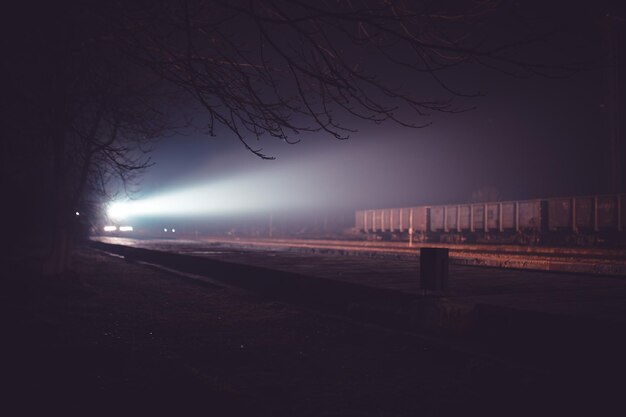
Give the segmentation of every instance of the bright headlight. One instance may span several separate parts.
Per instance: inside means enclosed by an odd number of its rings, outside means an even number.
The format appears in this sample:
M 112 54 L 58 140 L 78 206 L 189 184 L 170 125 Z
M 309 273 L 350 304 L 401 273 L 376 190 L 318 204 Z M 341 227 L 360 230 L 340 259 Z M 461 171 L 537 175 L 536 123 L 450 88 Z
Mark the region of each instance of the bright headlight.
M 122 202 L 116 202 L 109 205 L 107 211 L 108 216 L 113 219 L 121 220 L 127 218 L 130 213 L 130 207 L 128 203 Z

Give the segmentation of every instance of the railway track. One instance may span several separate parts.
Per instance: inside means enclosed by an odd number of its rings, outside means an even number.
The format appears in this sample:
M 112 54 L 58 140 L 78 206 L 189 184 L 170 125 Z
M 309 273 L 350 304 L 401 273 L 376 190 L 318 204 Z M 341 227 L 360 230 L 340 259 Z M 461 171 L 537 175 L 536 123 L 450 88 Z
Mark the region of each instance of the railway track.
M 210 245 L 234 248 L 257 249 L 301 252 L 334 253 L 367 256 L 395 256 L 418 257 L 421 247 L 431 247 L 448 248 L 451 264 L 501 268 L 574 273 L 611 276 L 626 276 L 626 250 L 620 249 L 559 247 L 528 247 L 508 245 L 488 245 L 433 244 L 396 242 L 314 239 L 256 238 L 244 238 L 225 236 L 202 237 L 180 236 L 177 241 L 186 239 L 190 242 L 202 242 Z M 165 243 L 169 239 L 161 239 Z
M 245 238 L 214 237 L 200 239 L 208 243 L 237 247 L 289 250 L 341 252 L 347 254 L 361 254 L 399 256 L 419 256 L 419 250 L 423 247 L 449 248 L 450 262 L 454 264 L 506 268 L 564 272 L 617 276 L 626 276 L 626 251 L 619 249 L 544 247 L 526 247 L 507 245 L 460 245 L 415 243 L 411 245 L 401 242 L 365 242 L 359 241 L 280 239 L 257 238 L 253 239 Z
M 626 249 L 554 247 L 507 245 L 482 245 L 460 244 L 420 243 L 394 242 L 347 240 L 309 239 L 263 238 L 252 238 L 224 237 L 217 237 L 200 238 L 200 240 L 209 241 L 249 243 L 257 244 L 262 243 L 281 245 L 334 247 L 338 246 L 365 249 L 374 249 L 378 250 L 387 249 L 410 252 L 414 252 L 423 247 L 434 247 L 449 248 L 451 252 L 456 251 L 486 253 L 513 254 L 545 255 L 562 256 L 577 256 L 612 259 L 626 259 Z

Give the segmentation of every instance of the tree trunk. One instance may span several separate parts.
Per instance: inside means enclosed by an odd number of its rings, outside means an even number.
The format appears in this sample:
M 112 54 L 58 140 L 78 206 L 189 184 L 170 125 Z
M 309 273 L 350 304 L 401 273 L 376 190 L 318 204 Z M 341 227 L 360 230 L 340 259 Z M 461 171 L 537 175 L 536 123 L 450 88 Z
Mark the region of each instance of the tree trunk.
M 51 213 L 51 226 L 49 230 L 49 251 L 43 265 L 43 275 L 51 277 L 64 278 L 69 276 L 72 247 L 72 238 L 73 232 L 72 228 L 71 207 L 69 207 L 69 194 L 67 178 L 67 170 L 65 166 L 65 136 L 64 121 L 60 112 L 52 112 L 56 117 L 52 124 L 54 128 L 51 135 L 53 153 L 52 176 L 52 193 L 50 197 L 52 202 Z
M 44 262 L 43 269 L 44 275 L 57 278 L 68 278 L 71 267 L 71 259 L 73 244 L 72 233 L 63 227 L 58 229 L 54 230 L 51 242 L 50 252 Z

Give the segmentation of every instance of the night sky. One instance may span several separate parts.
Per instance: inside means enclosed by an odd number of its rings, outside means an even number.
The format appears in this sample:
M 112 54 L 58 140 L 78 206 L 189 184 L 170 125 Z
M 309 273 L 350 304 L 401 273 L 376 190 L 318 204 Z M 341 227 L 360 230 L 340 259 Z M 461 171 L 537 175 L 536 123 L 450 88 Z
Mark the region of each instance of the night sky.
M 196 196 L 198 200 L 215 199 L 225 203 L 223 207 L 246 206 L 252 211 L 263 209 L 276 210 L 340 210 L 470 202 L 477 190 L 494 189 L 497 199 L 514 200 L 611 192 L 609 185 L 609 144 L 605 26 L 606 16 L 626 16 L 623 1 L 602 1 L 584 4 L 561 1 L 504 2 L 500 4 L 509 20 L 494 19 L 484 27 L 458 29 L 461 34 L 470 29 L 483 38 L 487 49 L 514 39 L 543 34 L 537 41 L 516 50 L 519 61 L 553 65 L 579 63 L 577 72 L 555 71 L 564 77 L 552 78 L 516 70 L 518 77 L 476 64 L 454 66 L 439 73 L 449 88 L 475 97 L 453 97 L 454 108 L 468 110 L 455 115 L 432 111 L 421 117 L 402 107 L 395 114 L 407 122 L 429 126 L 411 129 L 389 121 L 379 124 L 336 113 L 339 124 L 355 130 L 347 140 L 339 140 L 323 131 L 288 136 L 289 140 L 300 141 L 295 146 L 264 134 L 258 142 L 253 133 L 245 132 L 248 144 L 276 160 L 264 160 L 246 149 L 230 130 L 216 123 L 213 137 L 208 134 L 209 115 L 196 98 L 164 102 L 163 111 L 189 118 L 197 129 L 184 128 L 157 141 L 150 156 L 153 164 L 131 188 L 131 195 L 117 194 L 117 200 L 149 200 L 200 187 L 220 189 L 220 193 Z M 39 117 L 28 107 L 19 116 L 38 120 L 43 132 L 54 126 L 56 98 L 64 87 L 55 88 L 55 76 L 64 74 L 66 61 L 79 57 L 98 71 L 100 59 L 119 76 L 129 67 L 138 68 L 145 57 L 133 50 L 128 64 L 115 49 L 107 50 L 107 33 L 117 37 L 120 46 L 137 34 L 109 28 L 127 18 L 134 23 L 133 9 L 122 3 L 93 3 L 95 12 L 85 5 L 74 14 L 51 5 L 36 16 L 42 33 L 22 29 L 26 45 L 33 45 L 43 52 L 38 56 L 16 42 L 13 51 L 22 61 L 14 71 L 18 77 L 30 73 L 41 81 L 16 94 L 43 115 Z M 340 36 L 331 39 L 350 61 L 359 63 L 367 74 L 375 76 L 381 83 L 422 100 L 450 99 L 452 95 L 434 81 L 431 75 L 395 67 L 385 60 L 368 55 L 368 48 L 351 49 Z M 245 22 L 241 14 L 231 24 L 219 28 L 228 31 L 221 43 L 240 42 L 255 58 L 258 36 L 236 22 Z M 81 101 L 90 102 L 89 88 L 98 88 L 86 81 L 87 90 L 77 90 L 78 99 L 73 103 L 82 113 L 73 126 L 63 126 L 69 136 L 76 124 L 88 124 L 96 112 L 97 100 L 81 108 Z M 152 35 L 185 51 L 184 34 L 168 38 L 168 29 L 157 26 Z M 36 185 L 51 190 L 49 168 L 60 163 L 46 165 L 32 174 Z M 277 30 L 276 37 L 284 48 L 304 54 Z M 102 36 L 101 51 L 86 47 L 90 35 Z M 411 53 L 392 45 L 387 52 L 401 58 Z M 167 23 L 167 5 L 154 7 Z M 73 202 L 69 199 L 58 207 L 65 213 L 74 213 L 75 207 L 60 207 Z M 162 82 L 165 76 L 153 67 L 147 71 Z M 295 87 L 288 75 L 279 80 L 287 85 L 286 92 Z M 624 78 L 614 88 L 621 91 L 623 115 Z M 93 29 L 83 16 L 104 24 Z M 280 5 L 286 9 L 299 7 L 287 2 Z M 35 17 L 25 7 L 23 17 Z M 65 20 L 76 26 L 74 35 Z M 60 174 L 78 177 L 68 170 Z M 212 71 L 219 72 L 224 69 L 218 65 Z M 137 41 L 140 48 L 150 44 Z M 223 7 L 218 1 L 210 7 Z M 450 1 L 453 6 L 466 3 Z M 17 186 L 15 192 L 27 193 Z
M 153 155 L 156 165 L 148 171 L 143 184 L 146 190 L 176 185 L 189 181 L 251 174 L 251 179 L 263 173 L 275 172 L 280 176 L 288 175 L 297 178 L 302 188 L 312 188 L 346 196 L 351 204 L 362 207 L 424 203 L 464 202 L 470 200 L 472 192 L 484 186 L 496 187 L 503 198 L 516 199 L 597 192 L 603 190 L 606 173 L 602 167 L 607 149 L 603 107 L 602 74 L 595 71 L 563 80 L 532 79 L 511 81 L 497 74 L 487 82 L 487 97 L 474 99 L 477 109 L 454 115 L 433 115 L 433 125 L 422 129 L 403 128 L 389 123 L 381 125 L 364 125 L 346 141 L 340 141 L 323 134 L 310 134 L 294 146 L 270 140 L 261 142 L 265 152 L 278 158 L 274 161 L 264 161 L 247 152 L 234 140 L 225 137 L 209 138 L 197 134 L 160 141 Z
M 322 133 L 300 135 L 301 143 L 290 145 L 269 138 L 260 142 L 263 152 L 278 159 L 266 162 L 248 152 L 226 132 L 219 132 L 214 139 L 197 132 L 162 140 L 152 155 L 155 165 L 143 176 L 140 195 L 150 195 L 192 184 L 217 182 L 230 178 L 243 178 L 270 194 L 290 194 L 297 199 L 304 193 L 317 196 L 320 208 L 370 208 L 417 204 L 457 203 L 471 201 L 473 192 L 484 187 L 494 187 L 502 200 L 600 193 L 608 192 L 608 144 L 606 118 L 606 72 L 599 57 L 603 50 L 602 16 L 609 12 L 621 12 L 616 5 L 594 3 L 593 9 L 577 8 L 559 8 L 556 1 L 551 9 L 534 6 L 525 11 L 545 22 L 557 18 L 567 31 L 529 53 L 532 59 L 569 59 L 588 59 L 591 64 L 589 69 L 562 79 L 553 79 L 540 76 L 519 79 L 494 71 L 479 68 L 452 74 L 449 79 L 454 86 L 468 92 L 480 92 L 484 96 L 457 100 L 458 105 L 476 108 L 460 114 L 433 114 L 426 119 L 433 125 L 420 129 L 403 128 L 392 123 L 378 125 L 361 121 L 346 123 L 359 130 L 346 141 L 340 141 Z

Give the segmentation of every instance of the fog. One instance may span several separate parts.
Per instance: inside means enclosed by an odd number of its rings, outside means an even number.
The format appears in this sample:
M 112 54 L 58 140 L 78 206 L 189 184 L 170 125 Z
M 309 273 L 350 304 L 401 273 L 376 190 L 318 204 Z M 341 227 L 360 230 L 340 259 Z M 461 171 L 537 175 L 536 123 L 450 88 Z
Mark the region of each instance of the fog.
M 248 152 L 228 136 L 209 139 L 200 135 L 167 139 L 160 143 L 153 155 L 156 165 L 147 172 L 127 210 L 135 216 L 196 216 L 252 215 L 265 212 L 351 210 L 421 204 L 459 203 L 470 201 L 474 191 L 484 187 L 493 187 L 507 200 L 603 192 L 606 174 L 603 165 L 608 149 L 604 131 L 598 73 L 581 75 L 586 87 L 581 89 L 581 77 L 556 82 L 543 80 L 529 80 L 515 88 L 496 91 L 484 98 L 475 100 L 479 108 L 462 114 L 432 116 L 433 126 L 421 129 L 406 129 L 392 124 L 364 125 L 345 142 L 319 134 L 303 135 L 301 143 L 294 145 L 269 140 L 260 143 L 265 152 L 276 157 L 273 161 L 262 160 Z M 584 113 L 586 118 L 572 117 Z
M 542 78 L 516 79 L 497 72 L 483 71 L 477 74 L 460 73 L 455 84 L 483 93 L 481 97 L 457 101 L 460 107 L 476 109 L 458 114 L 432 114 L 419 121 L 432 124 L 422 129 L 403 128 L 392 123 L 377 124 L 360 120 L 346 120 L 344 125 L 357 130 L 345 141 L 337 140 L 322 132 L 300 135 L 290 138 L 301 142 L 293 146 L 270 138 L 249 144 L 276 158 L 271 161 L 262 160 L 246 150 L 232 135 L 218 129 L 216 138 L 197 132 L 184 136 L 163 139 L 152 154 L 155 165 L 149 169 L 132 195 L 117 198 L 126 204 L 123 209 L 132 220 L 165 217 L 183 219 L 265 216 L 269 213 L 303 214 L 426 204 L 462 203 L 472 201 L 473 193 L 486 187 L 496 190 L 498 198 L 509 200 L 604 193 L 609 191 L 607 162 L 610 150 L 607 131 L 606 74 L 600 67 L 563 79 Z M 202 115 L 195 122 L 202 125 Z

